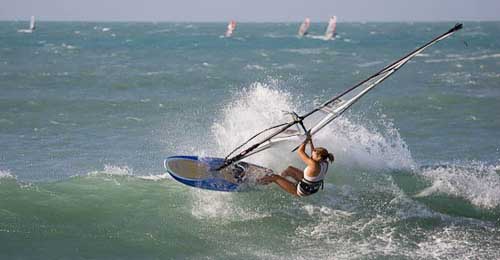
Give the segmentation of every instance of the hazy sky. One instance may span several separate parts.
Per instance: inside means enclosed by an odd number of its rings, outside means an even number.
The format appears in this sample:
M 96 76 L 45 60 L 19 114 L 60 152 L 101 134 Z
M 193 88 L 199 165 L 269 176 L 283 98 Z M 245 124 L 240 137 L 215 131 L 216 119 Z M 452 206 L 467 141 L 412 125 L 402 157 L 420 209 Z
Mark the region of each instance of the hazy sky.
M 131 21 L 226 21 L 232 19 L 242 22 L 262 22 L 299 21 L 306 17 L 310 17 L 313 21 L 323 21 L 336 14 L 340 21 L 445 21 L 500 20 L 500 0 L 350 0 L 234 0 L 126 0 L 0 0 L 0 20 L 27 20 L 32 15 L 37 16 L 38 20 Z

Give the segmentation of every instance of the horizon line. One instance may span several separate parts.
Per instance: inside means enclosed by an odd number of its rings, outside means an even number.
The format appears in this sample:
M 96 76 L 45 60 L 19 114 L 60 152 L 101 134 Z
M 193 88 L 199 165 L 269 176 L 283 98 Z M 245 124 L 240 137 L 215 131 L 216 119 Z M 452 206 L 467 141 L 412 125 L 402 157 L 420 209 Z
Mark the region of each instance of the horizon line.
M 88 22 L 92 23 L 99 22 L 105 22 L 128 23 L 132 22 L 143 23 L 226 23 L 232 20 L 234 20 L 240 23 L 299 23 L 304 20 L 271 21 L 253 21 L 245 20 L 239 21 L 235 19 L 230 19 L 226 21 L 221 20 L 217 21 L 202 20 L 198 21 L 180 20 L 116 20 L 81 20 L 77 19 L 75 20 L 53 19 L 42 19 L 36 18 L 37 22 L 43 21 L 48 22 Z M 445 19 L 441 20 L 341 20 L 336 23 L 440 23 L 453 22 L 457 23 L 468 22 L 500 22 L 500 20 L 477 19 L 472 19 L 452 20 Z M 0 22 L 13 22 L 30 21 L 30 18 L 24 19 L 1 19 L 0 17 Z M 323 21 L 328 22 L 328 19 L 319 21 L 318 19 L 316 22 L 312 21 L 311 23 L 322 23 Z

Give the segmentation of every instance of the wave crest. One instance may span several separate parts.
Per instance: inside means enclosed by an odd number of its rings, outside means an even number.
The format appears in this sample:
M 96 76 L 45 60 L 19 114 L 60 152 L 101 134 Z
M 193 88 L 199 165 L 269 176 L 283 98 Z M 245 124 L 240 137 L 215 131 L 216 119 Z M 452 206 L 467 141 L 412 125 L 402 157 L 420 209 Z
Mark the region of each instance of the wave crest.
M 464 163 L 441 166 L 425 169 L 420 174 L 431 181 L 432 185 L 418 193 L 416 196 L 419 197 L 429 196 L 433 194 L 445 194 L 463 198 L 467 200 L 474 205 L 481 208 L 492 209 L 500 206 L 500 193 L 497 191 L 500 186 L 500 165 L 489 165 L 479 162 L 472 162 L 470 163 Z

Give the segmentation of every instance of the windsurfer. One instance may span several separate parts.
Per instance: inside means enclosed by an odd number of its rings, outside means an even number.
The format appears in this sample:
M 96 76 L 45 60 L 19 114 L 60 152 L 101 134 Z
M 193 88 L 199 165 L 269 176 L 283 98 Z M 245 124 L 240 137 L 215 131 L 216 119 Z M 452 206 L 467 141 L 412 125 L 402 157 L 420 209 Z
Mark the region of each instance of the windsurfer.
M 265 185 L 274 182 L 284 190 L 293 195 L 301 197 L 311 195 L 323 188 L 323 182 L 328 170 L 328 165 L 334 161 L 334 156 L 325 149 L 321 147 L 315 148 L 310 135 L 308 135 L 305 141 L 300 146 L 297 152 L 302 161 L 307 165 L 303 171 L 295 167 L 290 166 L 279 175 L 274 174 L 265 176 L 259 179 L 259 183 Z M 311 157 L 305 151 L 307 143 L 309 144 L 311 149 Z M 294 182 L 286 178 L 288 176 L 296 180 Z

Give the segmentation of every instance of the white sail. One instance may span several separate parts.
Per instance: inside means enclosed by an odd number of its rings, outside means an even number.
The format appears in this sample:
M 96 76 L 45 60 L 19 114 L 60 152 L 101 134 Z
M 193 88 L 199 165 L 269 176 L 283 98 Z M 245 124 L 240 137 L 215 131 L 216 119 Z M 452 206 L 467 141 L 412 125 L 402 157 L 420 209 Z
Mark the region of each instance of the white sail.
M 35 16 L 31 16 L 30 23 L 30 27 L 29 29 L 33 31 L 35 30 Z
M 231 37 L 236 27 L 236 21 L 232 20 L 233 21 L 230 21 L 227 27 L 227 30 L 225 34 L 225 37 Z
M 328 40 L 333 38 L 335 34 L 337 20 L 336 16 L 334 16 L 330 18 L 329 21 L 327 28 L 325 32 L 325 39 L 327 39 Z
M 35 23 L 35 17 L 33 16 L 31 16 L 30 21 L 30 27 L 27 29 L 19 29 L 18 32 L 23 33 L 32 33 L 35 29 L 36 28 Z
M 273 126 L 263 130 L 252 137 L 232 151 L 225 159 L 224 165 L 219 168 L 221 169 L 235 162 L 243 159 L 251 155 L 270 148 L 278 143 L 303 140 L 307 130 L 312 136 L 322 129 L 349 108 L 357 101 L 376 86 L 393 74 L 410 60 L 434 44 L 450 36 L 454 33 L 462 28 L 462 24 L 457 24 L 447 32 L 437 37 L 413 51 L 383 68 L 368 78 L 349 88 L 302 116 L 292 113 L 294 119 L 288 122 Z M 297 126 L 297 130 L 289 129 L 293 126 Z M 229 157 L 239 151 L 237 155 Z M 308 118 L 308 121 L 303 121 Z M 267 135 L 262 135 L 267 132 Z
M 308 33 L 308 30 L 310 26 L 310 20 L 309 18 L 305 18 L 305 19 L 301 25 L 300 26 L 298 32 L 298 36 L 301 37 L 302 37 Z

